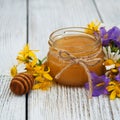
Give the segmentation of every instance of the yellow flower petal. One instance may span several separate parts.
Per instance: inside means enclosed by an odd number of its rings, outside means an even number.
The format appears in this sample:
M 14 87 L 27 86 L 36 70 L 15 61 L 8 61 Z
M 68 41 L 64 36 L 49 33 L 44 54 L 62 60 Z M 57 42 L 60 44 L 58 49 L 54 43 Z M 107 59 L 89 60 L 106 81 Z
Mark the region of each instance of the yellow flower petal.
M 19 63 L 21 63 L 25 61 L 25 58 L 22 56 L 18 55 L 16 59 L 17 59 Z
M 32 67 L 34 67 L 37 63 L 38 59 L 36 58 L 34 59 L 30 62 Z
M 116 90 L 112 91 L 110 95 L 110 99 L 113 100 L 116 98 L 116 91 L 114 91 Z
M 116 93 L 118 93 L 119 95 L 120 91 L 120 87 L 118 83 L 116 86 Z
M 41 71 L 41 66 L 35 66 L 34 69 L 35 72 L 38 73 Z
M 29 52 L 28 56 L 31 57 L 37 58 L 36 57 L 36 56 L 34 52 L 30 51 Z
M 34 52 L 36 52 L 34 50 L 30 50 L 28 43 L 27 45 L 25 45 L 23 49 L 18 53 L 17 60 L 20 62 L 24 62 L 22 63 L 30 62 L 28 61 L 32 59 L 30 58 L 34 59 L 37 58 Z
M 52 84 L 52 82 L 44 82 L 42 83 L 38 83 L 34 85 L 32 89 L 34 90 L 37 89 L 47 90 Z
M 40 82 L 44 82 L 44 78 L 40 76 L 37 76 L 35 79 L 35 81 Z
M 34 89 L 39 89 L 41 85 L 41 83 L 33 85 L 33 88 L 31 89 L 36 90 Z
M 15 65 L 11 68 L 10 73 L 13 78 L 17 73 L 17 66 Z
M 98 32 L 99 31 L 99 27 L 101 23 L 97 20 L 95 21 L 93 21 L 87 25 L 88 30 L 87 28 L 85 31 L 86 33 L 90 34 L 94 34 L 94 32 Z
M 109 86 L 106 88 L 109 92 L 115 89 L 115 87 L 113 86 Z
M 44 75 L 43 73 L 43 77 L 47 79 L 48 80 L 53 80 L 53 79 L 49 74 L 45 73 Z
M 33 72 L 34 71 L 34 67 L 33 67 L 31 62 L 25 64 L 26 66 L 26 70 L 30 72 Z
M 116 85 L 116 81 L 112 81 L 108 83 L 110 84 L 108 85 Z
M 102 82 L 98 84 L 97 83 L 96 87 L 99 87 L 104 85 L 106 83 Z

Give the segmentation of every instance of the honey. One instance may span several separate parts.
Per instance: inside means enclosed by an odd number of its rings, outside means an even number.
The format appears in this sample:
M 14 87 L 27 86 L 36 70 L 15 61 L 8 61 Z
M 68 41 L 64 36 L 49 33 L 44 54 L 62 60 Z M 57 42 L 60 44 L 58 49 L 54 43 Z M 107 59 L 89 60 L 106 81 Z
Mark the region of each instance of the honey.
M 73 27 L 75 28 L 66 28 L 58 30 L 52 33 L 50 37 L 49 44 L 50 45 L 48 54 L 47 59 L 47 64 L 50 68 L 51 70 L 51 74 L 55 79 L 55 81 L 59 83 L 64 85 L 77 86 L 83 86 L 88 80 L 88 75 L 85 68 L 87 68 L 90 72 L 94 72 L 99 75 L 101 75 L 104 73 L 104 69 L 102 64 L 104 55 L 102 51 L 102 48 L 101 43 L 99 37 L 98 37 L 84 33 L 85 28 L 78 28 Z M 59 73 L 59 77 L 55 77 L 58 75 Z

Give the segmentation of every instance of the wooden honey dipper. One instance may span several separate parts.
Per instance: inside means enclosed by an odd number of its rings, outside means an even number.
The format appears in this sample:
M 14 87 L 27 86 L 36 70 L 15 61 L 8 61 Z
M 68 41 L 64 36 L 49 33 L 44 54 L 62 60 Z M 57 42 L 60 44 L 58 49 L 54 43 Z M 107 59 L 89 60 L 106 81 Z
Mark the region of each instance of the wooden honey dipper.
M 15 76 L 11 81 L 10 86 L 11 91 L 17 95 L 22 95 L 28 93 L 32 88 L 34 83 L 34 79 L 32 75 L 28 73 L 23 72 L 25 73 L 20 73 Z

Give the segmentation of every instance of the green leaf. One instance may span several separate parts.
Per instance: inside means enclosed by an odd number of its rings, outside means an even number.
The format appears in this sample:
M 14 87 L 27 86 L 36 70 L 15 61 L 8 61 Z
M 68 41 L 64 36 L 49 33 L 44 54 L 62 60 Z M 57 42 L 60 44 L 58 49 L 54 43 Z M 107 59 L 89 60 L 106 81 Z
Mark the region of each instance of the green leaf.
M 113 46 L 111 49 L 112 52 L 116 52 L 120 49 L 117 47 Z
M 38 61 L 37 65 L 40 66 L 42 65 L 42 62 L 39 58 Z

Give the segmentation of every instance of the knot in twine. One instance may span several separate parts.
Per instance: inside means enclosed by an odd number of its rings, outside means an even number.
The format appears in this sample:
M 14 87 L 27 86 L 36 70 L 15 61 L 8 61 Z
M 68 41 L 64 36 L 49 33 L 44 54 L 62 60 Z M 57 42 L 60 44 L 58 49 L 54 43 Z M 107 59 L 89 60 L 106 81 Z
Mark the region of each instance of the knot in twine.
M 97 64 L 97 63 L 101 61 L 101 58 L 97 58 L 97 57 L 100 53 L 102 49 L 99 50 L 99 51 L 91 56 L 86 56 L 79 58 L 78 58 L 74 56 L 68 52 L 64 50 L 60 50 L 58 55 L 59 55 L 60 58 L 66 61 L 69 61 L 69 64 L 64 67 L 55 77 L 55 79 L 59 79 L 62 73 L 66 70 L 72 65 L 74 64 L 78 64 L 82 66 L 84 69 L 86 73 L 88 78 L 89 90 L 89 98 L 92 98 L 92 93 L 93 89 L 91 77 L 90 72 L 88 68 L 88 66 L 92 66 Z

